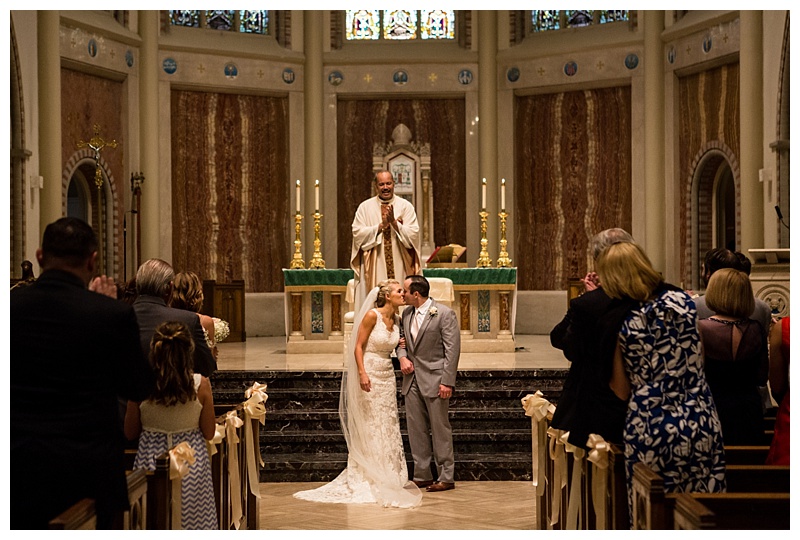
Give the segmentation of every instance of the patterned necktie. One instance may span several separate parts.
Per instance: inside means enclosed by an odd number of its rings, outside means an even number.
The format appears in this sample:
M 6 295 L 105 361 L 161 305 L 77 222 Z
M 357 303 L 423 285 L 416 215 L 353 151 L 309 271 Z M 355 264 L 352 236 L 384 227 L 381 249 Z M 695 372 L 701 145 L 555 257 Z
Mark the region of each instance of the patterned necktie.
M 383 232 L 383 241 L 384 255 L 387 273 L 387 279 L 395 279 L 393 256 L 391 234 L 391 227 L 387 227 Z

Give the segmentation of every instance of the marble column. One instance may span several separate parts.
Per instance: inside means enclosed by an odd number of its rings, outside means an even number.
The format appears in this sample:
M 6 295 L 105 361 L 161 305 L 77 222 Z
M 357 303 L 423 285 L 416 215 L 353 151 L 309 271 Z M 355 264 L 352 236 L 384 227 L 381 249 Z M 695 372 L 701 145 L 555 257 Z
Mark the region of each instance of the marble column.
M 46 225 L 64 216 L 64 208 L 65 204 L 62 183 L 62 168 L 61 91 L 61 73 L 59 41 L 59 29 L 60 19 L 59 10 L 38 11 L 37 23 L 38 53 L 38 97 L 39 119 L 39 152 L 40 174 L 44 178 L 40 198 L 40 225 L 42 233 Z
M 664 10 L 644 10 L 644 60 L 643 64 L 645 81 L 644 88 L 644 138 L 645 158 L 644 169 L 645 200 L 655 203 L 648 205 L 645 215 L 645 225 L 644 246 L 655 268 L 665 273 L 665 206 L 659 202 L 665 200 L 665 100 L 663 60 L 661 34 L 664 29 Z
M 762 78 L 763 32 L 762 23 L 763 15 L 761 11 L 749 10 L 741 10 L 740 15 L 740 127 L 740 219 L 736 226 L 741 226 L 740 237 L 740 252 L 747 253 L 750 248 L 760 248 L 764 246 L 764 223 L 763 192 L 759 180 L 759 169 L 763 167 L 763 85 Z
M 328 190 L 327 182 L 323 182 L 324 158 L 324 124 L 323 120 L 324 108 L 323 79 L 323 12 L 316 10 L 303 11 L 304 29 L 303 35 L 305 56 L 304 83 L 305 173 L 303 190 L 305 194 L 304 207 L 309 210 L 305 213 L 309 216 L 313 215 L 315 202 L 315 180 L 320 179 L 320 211 L 324 216 L 325 194 Z M 335 260 L 335 247 L 324 241 L 327 235 L 322 234 L 323 259 Z M 311 245 L 313 241 L 313 227 L 306 226 L 305 245 Z M 323 231 L 329 228 L 335 231 L 335 223 L 323 217 L 321 227 Z M 313 220 L 308 220 L 308 224 L 313 226 Z
M 142 212 L 138 217 L 141 224 L 141 241 L 142 259 L 139 264 L 151 258 L 160 256 L 161 203 L 159 195 L 160 182 L 159 173 L 159 128 L 158 75 L 159 71 L 158 56 L 159 12 L 155 10 L 140 10 L 139 15 L 139 30 L 142 40 L 140 56 L 139 110 L 140 130 L 139 136 L 140 150 L 140 169 L 146 178 L 142 187 Z
M 492 10 L 479 10 L 478 15 L 478 30 L 479 96 L 478 100 L 479 114 L 479 177 L 487 179 L 487 189 L 486 206 L 489 217 L 487 221 L 487 229 L 488 249 L 490 258 L 496 258 L 499 242 L 497 219 L 497 196 L 500 181 L 497 171 L 497 155 L 498 151 L 497 136 L 497 20 L 497 12 Z M 469 219 L 479 219 L 477 213 L 468 213 Z M 478 185 L 473 188 L 480 189 Z

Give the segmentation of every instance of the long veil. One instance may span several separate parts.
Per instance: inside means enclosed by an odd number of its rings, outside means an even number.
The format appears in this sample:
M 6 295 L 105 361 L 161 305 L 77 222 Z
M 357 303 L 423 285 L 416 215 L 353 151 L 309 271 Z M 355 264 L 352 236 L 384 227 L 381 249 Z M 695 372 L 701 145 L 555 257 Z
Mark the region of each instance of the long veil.
M 367 312 L 374 308 L 379 288 L 375 287 L 369 292 L 353 322 L 353 330 L 345 354 L 340 397 L 339 414 L 342 428 L 349 452 L 348 463 L 356 463 L 363 474 L 369 480 L 375 497 L 378 503 L 384 506 L 413 507 L 420 504 L 422 495 L 419 489 L 412 481 L 406 481 L 404 485 L 398 485 L 396 471 L 394 475 L 385 456 L 375 455 L 371 441 L 376 434 L 369 433 L 361 404 L 366 394 L 361 388 L 354 352 L 361 323 Z

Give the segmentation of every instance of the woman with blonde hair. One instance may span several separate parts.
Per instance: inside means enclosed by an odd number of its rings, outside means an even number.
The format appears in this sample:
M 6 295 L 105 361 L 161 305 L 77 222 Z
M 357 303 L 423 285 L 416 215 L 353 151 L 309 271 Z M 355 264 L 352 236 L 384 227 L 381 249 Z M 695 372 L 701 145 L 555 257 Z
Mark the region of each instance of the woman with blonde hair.
M 704 375 L 702 351 L 696 323 L 696 309 L 692 300 L 686 292 L 663 281 L 642 249 L 634 243 L 611 244 L 598 258 L 597 271 L 604 289 L 611 298 L 630 298 L 639 302 L 624 320 L 619 332 L 619 343 L 615 354 L 610 386 L 620 399 L 628 400 L 624 439 L 629 508 L 632 517 L 632 489 L 633 465 L 640 461 L 663 477 L 665 490 L 669 492 L 719 492 L 725 490 L 725 463 L 720 424 L 712 396 Z
M 294 493 L 295 498 L 316 502 L 335 503 L 377 503 L 385 507 L 409 508 L 418 506 L 421 501 L 421 491 L 409 478 L 399 423 L 397 403 L 397 384 L 391 356 L 399 341 L 399 307 L 404 304 L 404 291 L 398 281 L 391 279 L 382 282 L 369 293 L 354 321 L 354 331 L 348 344 L 342 381 L 339 411 L 341 424 L 348 450 L 347 467 L 336 479 L 318 488 Z
M 218 358 L 218 349 L 216 345 L 215 334 L 215 326 L 212 317 L 200 313 L 203 304 L 204 298 L 202 283 L 199 277 L 196 273 L 190 271 L 175 274 L 173 281 L 173 286 L 168 305 L 173 308 L 196 312 L 200 320 L 202 329 L 208 346 L 212 353 L 215 360 Z
M 711 275 L 705 295 L 706 305 L 715 315 L 699 321 L 699 329 L 702 340 L 705 359 L 705 374 L 712 392 L 722 426 L 723 439 L 726 445 L 764 445 L 764 421 L 762 403 L 758 387 L 766 385 L 769 373 L 769 362 L 767 330 L 757 321 L 749 318 L 755 310 L 755 301 L 749 276 L 745 273 L 731 268 L 722 268 Z

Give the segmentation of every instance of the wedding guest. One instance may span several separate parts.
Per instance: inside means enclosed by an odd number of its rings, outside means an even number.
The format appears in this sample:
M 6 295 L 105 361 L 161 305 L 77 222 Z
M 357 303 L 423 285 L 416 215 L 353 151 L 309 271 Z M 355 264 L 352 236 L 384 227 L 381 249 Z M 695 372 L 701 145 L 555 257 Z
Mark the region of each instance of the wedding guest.
M 616 348 L 618 332 L 623 320 L 636 303 L 628 298 L 611 299 L 604 291 L 595 272 L 589 272 L 583 280 L 587 292 L 571 301 L 566 316 L 550 333 L 551 344 L 562 351 L 571 364 L 551 424 L 555 428 L 569 432 L 569 443 L 585 448 L 588 437 L 593 433 L 600 435 L 607 441 L 622 445 L 624 423 L 627 410 L 627 400 L 618 398 L 609 386 L 613 356 Z M 630 234 L 619 228 L 612 228 L 600 232 L 591 239 L 589 249 L 595 262 L 602 251 L 609 246 L 620 242 L 635 242 Z
M 168 322 L 157 326 L 152 339 L 150 362 L 157 374 L 155 388 L 146 401 L 128 401 L 125 423 L 125 435 L 131 440 L 139 437 L 138 449 L 133 468 L 155 471 L 157 457 L 181 443 L 186 442 L 193 449 L 195 461 L 190 465 L 188 474 L 182 478 L 180 495 L 181 507 L 181 529 L 203 530 L 216 530 L 218 526 L 210 462 L 205 440 L 212 440 L 216 432 L 212 391 L 208 378 L 193 372 L 193 350 L 195 345 L 191 334 L 185 324 L 174 322 Z
M 124 285 L 119 288 L 118 295 L 118 299 L 132 306 L 138 295 L 136 288 L 136 282 L 135 277 L 126 282 Z
M 217 368 L 215 359 L 205 340 L 200 320 L 195 313 L 167 306 L 166 301 L 170 298 L 175 274 L 170 264 L 160 259 L 149 259 L 140 266 L 135 277 L 138 296 L 133 304 L 139 325 L 141 349 L 145 355 L 149 355 L 150 343 L 157 326 L 164 322 L 181 322 L 187 326 L 195 342 L 193 370 L 208 378 Z
M 716 314 L 698 322 L 705 358 L 705 374 L 715 402 L 722 427 L 723 438 L 725 445 L 753 445 L 762 444 L 764 433 L 764 420 L 761 397 L 757 387 L 766 385 L 769 369 L 767 334 L 759 322 L 749 319 L 755 304 L 750 280 L 744 272 L 724 267 L 710 277 L 705 297 L 707 306 Z
M 632 491 L 633 465 L 641 461 L 663 477 L 665 492 L 720 492 L 725 490 L 725 462 L 720 423 L 711 393 L 704 375 L 702 349 L 696 321 L 697 315 L 693 301 L 685 291 L 663 281 L 642 249 L 634 243 L 620 243 L 609 246 L 599 257 L 597 271 L 604 290 L 612 298 L 629 298 L 638 302 L 623 321 L 619 333 L 619 342 L 613 360 L 611 387 L 618 397 L 629 401 L 624 433 L 626 478 L 628 486 L 629 513 L 632 517 Z
M 773 439 L 766 463 L 773 465 L 790 465 L 790 428 L 789 419 L 790 393 L 789 382 L 790 340 L 789 336 L 790 326 L 790 317 L 785 317 L 773 325 L 770 334 L 770 360 L 769 381 L 772 393 L 779 406 L 776 416 Z
M 76 218 L 66 217 L 49 224 L 45 229 L 36 257 L 42 271 L 35 283 L 10 292 L 10 442 L 9 446 L 10 494 L 9 516 L 11 529 L 46 529 L 50 520 L 83 498 L 95 499 L 98 529 L 122 528 L 122 512 L 129 507 L 123 450 L 123 436 L 117 398 L 142 400 L 153 388 L 153 374 L 139 346 L 139 331 L 132 307 L 86 288 L 97 268 L 97 237 L 88 224 Z M 108 286 L 110 279 L 93 280 L 98 289 Z
M 420 234 L 416 213 L 413 205 L 403 198 L 394 195 L 395 182 L 391 172 L 387 170 L 380 170 L 375 174 L 374 183 L 377 195 L 362 202 L 357 209 L 352 224 L 351 267 L 354 271 L 355 297 L 354 308 L 357 313 L 368 292 L 380 282 L 386 279 L 403 279 L 407 276 L 419 273 L 420 265 Z
M 178 309 L 186 310 L 196 313 L 199 317 L 206 343 L 213 354 L 215 361 L 218 357 L 218 351 L 215 340 L 215 327 L 213 319 L 210 316 L 200 313 L 203 305 L 204 295 L 201 281 L 198 275 L 193 272 L 182 272 L 176 274 L 173 281 L 173 286 L 168 306 Z

